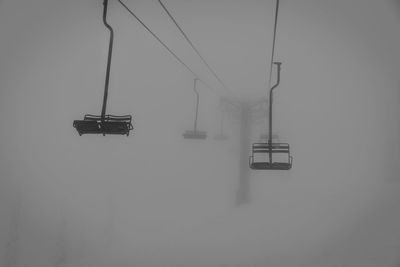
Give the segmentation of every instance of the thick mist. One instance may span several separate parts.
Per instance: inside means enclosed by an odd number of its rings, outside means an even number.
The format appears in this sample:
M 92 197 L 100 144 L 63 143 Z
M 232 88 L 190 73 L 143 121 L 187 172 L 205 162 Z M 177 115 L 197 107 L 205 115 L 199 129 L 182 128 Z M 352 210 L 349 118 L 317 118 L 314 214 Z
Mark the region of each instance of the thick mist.
M 266 132 L 266 101 L 270 54 L 272 43 L 275 1 L 270 0 L 206 0 L 167 0 L 163 1 L 208 62 L 232 91 L 225 90 L 197 56 L 156 1 L 124 1 L 159 37 L 213 89 L 200 82 L 197 88 L 200 94 L 198 129 L 207 132 L 207 140 L 185 140 L 182 135 L 186 130 L 192 130 L 196 97 L 193 91 L 193 75 L 183 67 L 115 0 L 109 0 L 108 21 L 115 31 L 107 114 L 132 114 L 134 129 L 130 136 L 79 135 L 71 124 L 86 114 L 100 114 L 109 34 L 102 22 L 103 0 L 0 0 L 0 267 L 77 267 L 136 266 L 141 267 L 260 266 L 267 267 L 400 266 L 400 142 L 400 102 L 399 1 L 335 0 L 281 0 L 279 16 L 275 60 L 282 62 L 281 82 L 274 95 L 273 130 L 280 142 L 289 142 L 294 159 L 291 171 L 253 171 L 247 167 L 252 143 L 260 141 L 260 135 Z M 213 138 L 220 130 L 223 115 L 223 131 L 230 138 L 221 142 Z M 233 94 L 241 101 L 234 106 L 220 96 L 231 98 Z

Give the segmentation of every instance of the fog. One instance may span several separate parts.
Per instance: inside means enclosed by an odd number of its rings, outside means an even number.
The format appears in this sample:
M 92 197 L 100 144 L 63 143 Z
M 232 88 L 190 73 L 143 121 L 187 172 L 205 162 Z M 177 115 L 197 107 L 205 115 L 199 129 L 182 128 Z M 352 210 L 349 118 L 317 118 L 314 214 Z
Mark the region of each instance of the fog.
M 109 0 L 108 20 L 115 32 L 107 114 L 132 114 L 134 130 L 129 136 L 78 135 L 71 123 L 87 114 L 100 114 L 109 34 L 102 21 L 103 0 L 0 0 L 0 267 L 93 266 L 184 267 L 217 266 L 311 267 L 325 266 L 400 267 L 400 105 L 400 53 L 400 14 L 398 1 L 346 0 L 282 0 L 279 14 L 275 60 L 282 62 L 281 82 L 274 95 L 273 129 L 280 141 L 290 143 L 294 167 L 288 171 L 255 171 L 247 168 L 252 142 L 258 142 L 266 127 L 265 99 L 272 43 L 275 1 L 247 0 L 167 0 L 163 1 L 210 65 L 229 88 L 225 90 L 188 44 L 156 0 L 127 0 L 123 1 L 210 87 L 198 82 L 200 97 L 198 129 L 207 132 L 207 140 L 185 140 L 182 133 L 193 128 L 195 96 L 192 90 L 194 77 L 115 0 Z M 222 113 L 224 115 L 223 130 L 230 138 L 219 142 L 212 137 L 220 131 Z M 220 100 L 238 98 L 237 107 Z M 260 103 L 254 110 L 247 108 L 255 103 Z

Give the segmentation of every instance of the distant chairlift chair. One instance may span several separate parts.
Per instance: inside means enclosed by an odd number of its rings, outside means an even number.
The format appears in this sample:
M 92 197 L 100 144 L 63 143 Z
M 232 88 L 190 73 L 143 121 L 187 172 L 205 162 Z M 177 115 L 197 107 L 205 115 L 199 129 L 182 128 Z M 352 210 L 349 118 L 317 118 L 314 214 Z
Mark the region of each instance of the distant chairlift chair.
M 113 30 L 106 20 L 108 3 L 108 0 L 104 0 L 103 5 L 104 5 L 103 16 L 103 22 L 110 32 L 109 48 L 108 52 L 107 67 L 106 74 L 104 95 L 103 102 L 102 111 L 100 116 L 96 115 L 91 115 L 89 114 L 85 115 L 83 120 L 75 120 L 73 123 L 73 128 L 74 126 L 80 135 L 87 134 L 103 134 L 103 136 L 112 134 L 113 135 L 129 135 L 129 131 L 133 129 L 132 122 L 132 116 L 130 115 L 117 116 L 113 115 L 106 115 L 106 108 L 107 102 L 109 81 L 111 62 L 113 43 Z
M 224 117 L 225 113 L 223 108 L 222 105 L 223 100 L 220 100 L 220 128 L 218 133 L 214 135 L 214 140 L 221 141 L 229 140 L 228 139 L 228 134 L 227 136 L 224 132 Z
M 203 140 L 207 138 L 207 134 L 205 131 L 201 131 L 197 130 L 197 122 L 198 114 L 199 98 L 199 94 L 197 90 L 196 89 L 196 84 L 198 80 L 198 78 L 195 78 L 194 80 L 194 84 L 193 91 L 195 92 L 196 96 L 196 107 L 195 111 L 194 128 L 193 130 L 188 130 L 183 133 L 183 137 L 186 139 L 199 139 Z
M 273 143 L 272 140 L 273 136 L 272 131 L 272 113 L 273 91 L 280 83 L 280 78 L 281 62 L 273 62 L 278 67 L 277 76 L 278 74 L 277 82 L 270 90 L 269 113 L 269 127 L 268 142 L 262 143 L 254 143 L 252 146 L 252 153 L 249 159 L 249 165 L 251 169 L 256 170 L 289 170 L 292 166 L 292 162 L 293 158 L 290 154 L 290 148 L 288 143 Z M 260 155 L 267 156 L 267 160 L 263 159 L 261 162 L 256 159 L 256 155 Z M 280 154 L 281 156 L 277 162 L 273 160 L 273 155 L 277 155 Z M 287 160 L 285 159 L 285 155 L 287 156 Z M 284 158 L 281 158 L 283 154 Z

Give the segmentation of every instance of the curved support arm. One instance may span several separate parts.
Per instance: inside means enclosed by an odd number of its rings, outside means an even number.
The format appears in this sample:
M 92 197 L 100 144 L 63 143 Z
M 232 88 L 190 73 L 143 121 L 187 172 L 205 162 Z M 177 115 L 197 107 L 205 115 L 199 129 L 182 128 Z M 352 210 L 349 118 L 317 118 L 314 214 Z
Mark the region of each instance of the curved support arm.
M 199 98 L 199 94 L 196 88 L 196 84 L 199 79 L 197 78 L 194 79 L 194 84 L 193 91 L 195 92 L 196 96 L 196 108 L 195 113 L 194 128 L 194 132 L 196 132 L 197 128 L 197 120 L 198 114 Z
M 269 102 L 269 131 L 268 144 L 271 145 L 272 143 L 272 113 L 273 95 L 273 90 L 279 85 L 280 81 L 281 62 L 275 62 L 273 63 L 277 65 L 277 81 L 275 85 L 271 87 L 270 91 Z M 270 149 L 269 156 L 269 163 L 272 164 L 272 152 Z
M 277 80 L 276 84 L 271 87 L 270 92 L 270 97 L 272 93 L 272 89 L 273 91 L 280 83 L 280 78 L 281 64 L 283 63 L 279 62 L 274 62 L 275 65 L 277 65 Z
M 103 14 L 103 22 L 105 26 L 109 29 L 110 33 L 109 46 L 107 62 L 106 76 L 105 81 L 105 85 L 102 110 L 101 116 L 102 118 L 102 121 L 104 121 L 106 110 L 108 94 L 109 81 L 111 64 L 112 54 L 114 33 L 112 28 L 107 22 L 106 18 L 107 16 L 108 0 L 104 0 L 103 5 L 104 5 Z

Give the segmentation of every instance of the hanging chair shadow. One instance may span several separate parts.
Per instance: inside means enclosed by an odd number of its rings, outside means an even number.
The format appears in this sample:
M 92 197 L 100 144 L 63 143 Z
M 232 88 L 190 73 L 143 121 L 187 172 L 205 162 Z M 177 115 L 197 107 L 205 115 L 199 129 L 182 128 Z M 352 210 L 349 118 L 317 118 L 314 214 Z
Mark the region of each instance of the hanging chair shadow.
M 229 139 L 228 135 L 224 133 L 224 125 L 225 113 L 223 108 L 221 105 L 222 105 L 224 101 L 221 98 L 220 100 L 220 119 L 219 132 L 214 135 L 214 140 L 219 141 L 224 141 Z
M 197 90 L 196 89 L 196 84 L 198 80 L 198 78 L 195 78 L 194 80 L 194 84 L 193 91 L 195 92 L 196 96 L 196 107 L 195 111 L 194 128 L 193 130 L 187 130 L 183 133 L 183 137 L 186 139 L 196 139 L 203 140 L 207 138 L 207 133 L 204 131 L 199 131 L 197 128 L 198 109 L 199 103 L 199 94 Z
M 103 136 L 108 135 L 129 135 L 129 131 L 133 129 L 132 122 L 132 115 L 124 115 L 120 116 L 112 115 L 106 115 L 106 108 L 107 104 L 108 92 L 110 73 L 112 53 L 114 33 L 112 27 L 108 24 L 106 20 L 107 14 L 108 0 L 104 0 L 103 5 L 104 5 L 103 14 L 103 22 L 104 24 L 110 32 L 109 44 L 106 73 L 105 84 L 102 108 L 101 115 L 94 115 L 86 114 L 83 120 L 76 120 L 73 122 L 73 126 L 78 132 L 80 136 L 84 134 L 103 134 Z

